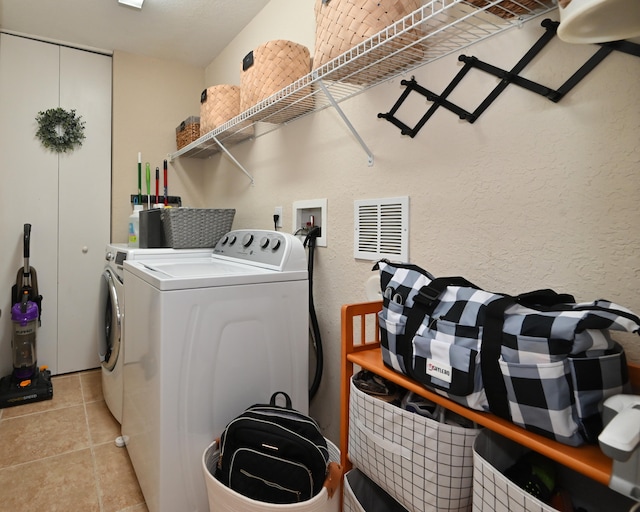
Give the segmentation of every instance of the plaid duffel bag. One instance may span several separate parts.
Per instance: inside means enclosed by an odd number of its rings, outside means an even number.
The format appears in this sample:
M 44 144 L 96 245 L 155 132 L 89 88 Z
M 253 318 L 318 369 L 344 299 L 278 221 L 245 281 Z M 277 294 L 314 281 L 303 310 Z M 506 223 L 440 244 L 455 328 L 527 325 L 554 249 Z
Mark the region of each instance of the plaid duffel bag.
M 416 265 L 391 263 L 382 259 L 374 267 L 380 274 L 383 308 L 379 314 L 382 354 L 385 365 L 416 380 L 433 391 L 472 409 L 491 412 L 529 430 L 572 446 L 595 442 L 602 429 L 601 404 L 609 396 L 629 391 L 628 369 L 623 348 L 610 337 L 610 330 L 640 333 L 640 318 L 628 309 L 605 300 L 577 304 L 573 296 L 548 290 L 540 290 L 515 296 L 484 291 L 462 277 L 436 278 Z

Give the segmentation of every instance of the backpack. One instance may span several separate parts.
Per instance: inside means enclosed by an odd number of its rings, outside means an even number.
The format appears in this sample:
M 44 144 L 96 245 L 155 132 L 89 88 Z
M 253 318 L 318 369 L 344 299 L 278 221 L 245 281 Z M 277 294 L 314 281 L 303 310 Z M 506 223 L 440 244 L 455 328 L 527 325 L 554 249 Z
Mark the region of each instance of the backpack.
M 257 404 L 250 407 L 227 425 L 220 439 L 220 455 L 215 475 L 218 480 L 233 490 L 251 499 L 276 504 L 296 503 L 311 499 L 322 489 L 327 473 L 329 455 L 326 441 L 314 419 L 293 409 L 291 399 L 286 393 L 280 391 L 273 394 L 269 404 Z M 275 405 L 277 395 L 284 395 L 286 407 Z

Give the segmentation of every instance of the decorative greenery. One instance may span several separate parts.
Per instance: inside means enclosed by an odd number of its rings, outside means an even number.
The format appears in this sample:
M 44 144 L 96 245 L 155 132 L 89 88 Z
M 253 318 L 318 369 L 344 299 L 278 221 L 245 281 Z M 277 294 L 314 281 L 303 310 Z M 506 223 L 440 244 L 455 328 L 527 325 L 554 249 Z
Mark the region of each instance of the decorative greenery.
M 45 147 L 59 153 L 73 150 L 76 146 L 80 147 L 85 138 L 84 131 L 85 122 L 81 120 L 81 116 L 76 116 L 76 111 L 72 110 L 69 112 L 61 108 L 56 108 L 37 113 L 36 120 L 39 125 L 36 135 Z

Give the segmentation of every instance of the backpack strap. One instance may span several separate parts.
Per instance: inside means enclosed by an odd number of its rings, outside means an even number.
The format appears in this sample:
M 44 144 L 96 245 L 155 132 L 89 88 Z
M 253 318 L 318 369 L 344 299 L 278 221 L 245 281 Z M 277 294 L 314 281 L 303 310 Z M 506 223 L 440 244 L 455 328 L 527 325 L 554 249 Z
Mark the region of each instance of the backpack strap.
M 282 391 L 276 391 L 271 397 L 270 401 L 270 405 L 273 406 L 277 406 L 276 404 L 276 400 L 278 395 L 282 395 L 285 399 L 285 408 L 288 409 L 292 409 L 292 401 L 288 394 L 286 392 Z

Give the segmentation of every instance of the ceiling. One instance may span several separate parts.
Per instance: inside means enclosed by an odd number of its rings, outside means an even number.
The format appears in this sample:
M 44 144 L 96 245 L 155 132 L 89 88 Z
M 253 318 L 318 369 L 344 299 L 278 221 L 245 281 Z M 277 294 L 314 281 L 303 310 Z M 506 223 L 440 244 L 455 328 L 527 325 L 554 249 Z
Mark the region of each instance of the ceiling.
M 31 35 L 79 46 L 111 51 L 116 50 L 158 58 L 178 61 L 201 67 L 207 66 L 270 0 L 145 0 L 142 10 L 121 5 L 115 0 L 0 0 L 0 28 L 7 31 Z

